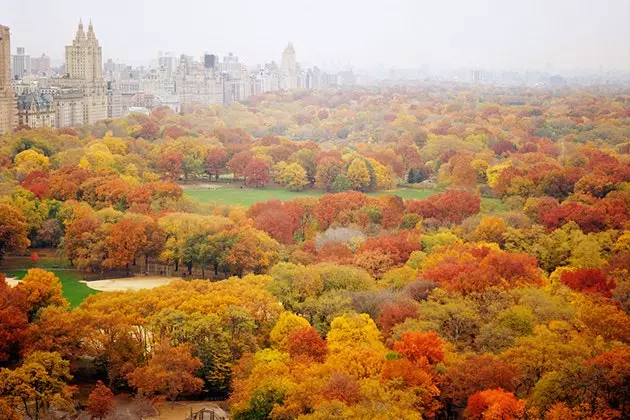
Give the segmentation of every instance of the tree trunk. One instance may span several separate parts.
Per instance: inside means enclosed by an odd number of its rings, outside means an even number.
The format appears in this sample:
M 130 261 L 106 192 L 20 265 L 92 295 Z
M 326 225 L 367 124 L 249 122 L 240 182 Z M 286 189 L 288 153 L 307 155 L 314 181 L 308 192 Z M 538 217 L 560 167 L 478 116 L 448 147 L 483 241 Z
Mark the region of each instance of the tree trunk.
M 179 260 L 176 260 L 175 263 L 175 272 L 178 272 L 179 266 Z
M 192 275 L 192 266 L 193 266 L 192 262 L 188 262 L 187 264 L 188 268 L 188 275 Z
M 126 274 L 128 278 L 130 275 L 130 267 L 128 262 L 126 265 Z

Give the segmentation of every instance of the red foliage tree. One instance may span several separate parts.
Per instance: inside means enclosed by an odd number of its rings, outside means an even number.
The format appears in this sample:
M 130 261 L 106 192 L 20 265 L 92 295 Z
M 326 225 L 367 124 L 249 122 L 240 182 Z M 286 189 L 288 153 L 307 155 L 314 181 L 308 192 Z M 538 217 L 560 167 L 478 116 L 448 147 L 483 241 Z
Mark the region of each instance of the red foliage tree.
M 234 177 L 243 177 L 245 174 L 246 167 L 253 158 L 253 154 L 247 150 L 240 152 L 236 153 L 227 163 L 227 165 L 233 173 Z
M 173 180 L 177 180 L 180 176 L 182 174 L 183 168 L 184 155 L 178 151 L 171 151 L 165 153 L 161 155 L 158 163 L 158 168 L 168 179 Z
M 148 119 L 141 124 L 141 128 L 137 136 L 147 140 L 154 140 L 158 138 L 160 130 L 160 128 L 152 119 Z
M 90 171 L 76 166 L 64 166 L 49 178 L 49 196 L 57 200 L 63 201 L 71 199 L 77 199 L 77 194 L 81 185 L 93 175 Z
M 288 344 L 289 354 L 293 357 L 304 356 L 309 357 L 318 362 L 323 362 L 327 352 L 327 347 L 325 342 L 317 332 L 311 327 L 291 332 L 288 338 Z
M 467 406 L 465 412 L 465 417 L 469 419 L 481 420 L 490 419 L 515 420 L 524 418 L 524 401 L 519 401 L 512 393 L 499 389 L 490 389 L 476 393 L 469 397 Z
M 91 393 L 90 393 L 86 410 L 91 416 L 93 418 L 103 419 L 114 410 L 115 406 L 114 396 L 111 390 L 99 380 Z
M 506 140 L 502 140 L 493 145 L 492 147 L 492 151 L 497 155 L 501 155 L 511 153 L 515 151 L 516 149 L 514 144 Z
M 314 215 L 320 229 L 324 230 L 331 226 L 339 217 L 342 212 L 357 210 L 365 205 L 369 198 L 364 194 L 354 191 L 349 191 L 341 193 L 325 195 L 319 199 L 314 209 Z
M 248 212 L 248 216 L 254 220 L 254 225 L 257 229 L 262 230 L 278 241 L 285 244 L 291 244 L 295 243 L 295 237 L 301 227 L 301 221 L 305 211 L 304 207 L 296 203 L 290 202 L 283 203 L 278 200 L 271 200 L 267 202 L 258 202 L 251 206 Z
M 403 322 L 409 318 L 415 318 L 418 314 L 417 307 L 412 301 L 402 300 L 404 301 L 392 302 L 387 302 L 382 305 L 380 309 L 380 314 L 376 321 L 384 336 L 388 337 L 390 334 L 393 327 Z
M 418 237 L 416 231 L 406 230 L 400 230 L 391 235 L 385 236 L 381 236 L 368 239 L 362 243 L 357 252 L 359 254 L 366 252 L 373 252 L 375 251 L 388 256 L 396 265 L 403 264 L 408 260 L 411 253 L 420 249 Z
M 602 271 L 598 269 L 587 269 L 584 268 L 562 273 L 561 277 L 561 281 L 573 290 L 577 290 L 583 292 L 600 294 L 606 297 L 611 297 L 616 285 L 614 279 L 608 279 Z
M 484 389 L 501 388 L 512 393 L 516 387 L 517 370 L 508 363 L 496 357 L 486 355 L 482 356 L 473 355 L 468 357 L 460 363 L 458 363 L 450 368 L 444 379 L 441 387 L 443 396 L 448 399 L 453 406 L 463 408 L 466 404 L 468 397 L 477 392 L 483 391 Z
M 36 170 L 29 173 L 23 181 L 21 185 L 24 188 L 32 192 L 36 197 L 41 199 L 46 197 L 50 189 L 49 182 L 50 177 L 48 173 L 40 170 Z
M 397 378 L 401 378 L 408 387 L 424 387 L 426 388 L 432 385 L 432 378 L 428 371 L 426 363 L 422 366 L 407 359 L 400 359 L 396 360 L 389 360 L 384 364 L 381 375 L 382 379 L 387 380 Z
M 220 148 L 215 148 L 210 151 L 206 157 L 205 163 L 207 171 L 211 178 L 213 175 L 217 181 L 219 178 L 220 174 L 224 172 L 227 162 L 227 155 L 224 149 Z
M 444 361 L 444 342 L 435 332 L 431 331 L 426 333 L 417 331 L 405 333 L 400 341 L 394 342 L 394 349 L 403 355 L 412 362 L 417 362 L 425 359 L 431 364 L 435 364 Z
M 541 275 L 538 269 L 536 259 L 527 254 L 511 253 L 493 250 L 487 247 L 474 247 L 466 244 L 462 245 L 458 244 L 447 247 L 439 257 L 439 261 L 425 268 L 422 274 L 424 278 L 437 282 L 445 289 L 462 293 L 479 292 L 493 286 L 512 288 L 528 284 L 539 285 L 542 281 Z
M 424 218 L 434 218 L 447 223 L 458 223 L 467 217 L 476 214 L 480 211 L 480 200 L 479 196 L 463 190 L 451 190 L 449 191 L 431 196 L 423 200 L 412 200 L 407 202 L 407 213 L 415 213 Z
M 6 282 L 4 274 L 0 274 L 0 362 L 3 362 L 18 354 L 27 333 L 28 323 L 26 296 L 24 292 L 20 289 L 10 287 Z
M 271 180 L 270 172 L 269 167 L 266 162 L 261 159 L 254 158 L 250 161 L 245 168 L 244 172 L 245 180 L 245 184 L 249 186 L 258 187 L 262 187 L 268 184 Z
M 328 401 L 336 400 L 344 402 L 347 404 L 353 404 L 359 401 L 361 396 L 358 382 L 346 374 L 339 372 L 334 372 L 323 391 L 323 395 Z

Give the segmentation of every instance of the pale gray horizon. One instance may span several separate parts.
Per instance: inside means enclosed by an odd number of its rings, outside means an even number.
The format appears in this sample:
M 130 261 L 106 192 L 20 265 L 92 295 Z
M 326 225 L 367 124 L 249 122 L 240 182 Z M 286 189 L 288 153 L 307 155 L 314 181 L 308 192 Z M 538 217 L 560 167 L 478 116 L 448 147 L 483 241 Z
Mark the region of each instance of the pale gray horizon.
M 103 51 L 103 61 L 146 62 L 156 58 L 159 50 L 199 57 L 205 52 L 223 56 L 232 51 L 248 66 L 280 59 L 281 52 L 290 40 L 295 46 L 298 61 L 320 65 L 335 63 L 362 68 L 373 68 L 383 64 L 386 68 L 419 68 L 426 65 L 436 68 L 474 67 L 512 69 L 546 68 L 548 62 L 556 69 L 582 68 L 630 71 L 630 0 L 490 0 L 460 1 L 392 0 L 385 2 L 346 0 L 237 0 L 225 1 L 183 0 L 124 1 L 62 0 L 55 2 L 44 0 L 3 1 L 0 24 L 11 27 L 12 54 L 18 46 L 26 48 L 27 55 L 38 56 L 45 53 L 54 59 L 63 59 L 65 45 L 72 43 L 80 17 L 86 27 L 90 18 Z

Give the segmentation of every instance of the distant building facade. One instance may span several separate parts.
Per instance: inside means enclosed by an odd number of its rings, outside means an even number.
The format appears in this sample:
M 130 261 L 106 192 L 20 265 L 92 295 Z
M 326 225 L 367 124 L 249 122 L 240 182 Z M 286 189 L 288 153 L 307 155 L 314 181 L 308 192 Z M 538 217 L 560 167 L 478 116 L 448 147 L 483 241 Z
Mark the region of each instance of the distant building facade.
M 0 25 L 0 135 L 10 131 L 14 128 L 16 111 L 14 95 L 12 87 L 11 57 L 10 36 L 10 28 Z
M 57 128 L 57 115 L 52 95 L 39 91 L 31 93 L 23 93 L 17 97 L 17 111 L 18 125 L 26 125 L 32 128 L 46 127 Z
M 52 70 L 51 61 L 50 57 L 43 53 L 40 57 L 31 57 L 31 74 L 35 76 L 42 77 L 50 77 L 52 74 Z

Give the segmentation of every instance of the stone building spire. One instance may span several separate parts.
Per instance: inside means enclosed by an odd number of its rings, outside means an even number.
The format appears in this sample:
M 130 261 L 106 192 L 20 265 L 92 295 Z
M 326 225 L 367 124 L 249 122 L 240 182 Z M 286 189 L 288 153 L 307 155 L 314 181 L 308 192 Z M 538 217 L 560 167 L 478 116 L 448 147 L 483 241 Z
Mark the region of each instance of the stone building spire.
M 87 38 L 89 40 L 96 40 L 95 34 L 93 28 L 91 19 L 90 19 L 88 27 Z
M 85 39 L 85 35 L 82 19 L 80 19 L 76 35 L 75 39 L 78 41 Z

